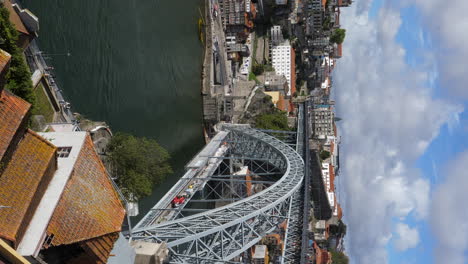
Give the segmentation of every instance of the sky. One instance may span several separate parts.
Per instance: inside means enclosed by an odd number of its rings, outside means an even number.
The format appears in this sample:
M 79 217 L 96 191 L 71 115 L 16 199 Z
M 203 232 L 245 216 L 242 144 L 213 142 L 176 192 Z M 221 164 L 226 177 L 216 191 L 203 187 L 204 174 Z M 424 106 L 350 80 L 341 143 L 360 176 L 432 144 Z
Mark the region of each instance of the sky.
M 338 197 L 344 209 L 344 220 L 348 226 L 345 247 L 352 263 L 361 264 L 389 263 L 406 264 L 468 264 L 468 147 L 468 71 L 466 66 L 468 57 L 468 0 L 356 0 L 351 7 L 341 9 L 341 27 L 346 29 L 346 37 L 343 48 L 343 57 L 338 62 L 333 74 L 337 116 L 343 119 L 338 123 L 341 138 L 340 159 L 341 173 L 337 179 Z

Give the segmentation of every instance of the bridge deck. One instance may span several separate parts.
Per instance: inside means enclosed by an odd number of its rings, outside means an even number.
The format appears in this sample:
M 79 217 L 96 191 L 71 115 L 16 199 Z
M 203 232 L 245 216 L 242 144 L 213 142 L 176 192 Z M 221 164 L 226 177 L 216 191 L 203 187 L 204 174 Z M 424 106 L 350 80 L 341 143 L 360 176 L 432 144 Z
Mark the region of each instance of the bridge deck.
M 202 189 L 203 189 L 207 177 L 212 174 L 222 160 L 212 157 L 218 157 L 223 155 L 227 148 L 223 144 L 229 132 L 221 131 L 186 165 L 187 171 L 181 178 L 159 201 L 145 216 L 135 227 L 135 229 L 160 223 L 161 222 L 172 220 L 177 214 L 177 210 L 168 210 L 172 208 L 171 203 L 176 196 L 182 194 L 190 185 L 193 186 L 193 193 Z M 177 208 L 180 212 L 190 199 L 191 195 L 184 204 Z
M 262 239 L 262 237 L 276 229 L 287 220 L 294 194 L 300 190 L 304 174 L 304 162 L 299 154 L 287 144 L 275 138 L 257 130 L 243 126 L 230 125 L 224 127 L 222 133 L 217 135 L 187 166 L 188 171 L 182 178 L 140 223 L 133 230 L 132 239 L 159 242 L 166 242 L 173 255 L 173 260 L 177 263 L 191 263 L 196 259 L 196 263 L 210 261 L 229 261 L 238 256 Z M 166 208 L 175 196 L 198 178 L 211 177 L 225 154 L 227 158 L 231 157 L 234 161 L 244 163 L 245 160 L 257 160 L 262 164 L 258 168 L 265 169 L 265 173 L 274 172 L 268 169 L 272 167 L 283 177 L 264 190 L 242 199 L 221 207 L 186 217 L 164 222 L 158 222 L 157 209 Z

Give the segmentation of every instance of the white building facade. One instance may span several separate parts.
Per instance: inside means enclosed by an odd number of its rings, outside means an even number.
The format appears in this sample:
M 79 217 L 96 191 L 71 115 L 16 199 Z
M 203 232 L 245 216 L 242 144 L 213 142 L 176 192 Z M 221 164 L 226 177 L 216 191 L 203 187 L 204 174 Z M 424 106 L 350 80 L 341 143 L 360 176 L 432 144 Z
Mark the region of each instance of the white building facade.
M 291 46 L 287 40 L 281 44 L 272 47 L 272 65 L 277 75 L 281 75 L 285 76 L 288 84 L 288 91 L 287 95 L 291 97 Z

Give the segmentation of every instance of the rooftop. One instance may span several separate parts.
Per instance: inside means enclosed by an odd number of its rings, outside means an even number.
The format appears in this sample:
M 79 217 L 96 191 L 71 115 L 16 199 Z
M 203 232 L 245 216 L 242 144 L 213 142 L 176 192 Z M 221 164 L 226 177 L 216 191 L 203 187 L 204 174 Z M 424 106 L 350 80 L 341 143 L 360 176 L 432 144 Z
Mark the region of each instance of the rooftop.
M 115 243 L 119 237 L 119 233 L 117 232 L 96 238 L 88 240 L 83 243 L 85 247 L 85 251 L 89 252 L 90 257 L 92 256 L 93 260 L 97 263 L 106 263 L 113 248 Z
M 28 225 L 27 219 L 34 210 L 34 206 L 42 196 L 40 187 L 47 186 L 49 179 L 45 177 L 47 173 L 55 165 L 55 158 L 56 148 L 51 144 L 32 131 L 28 130 L 19 144 L 11 159 L 0 178 L 0 205 L 9 206 L 0 210 L 0 236 L 14 242 L 20 238 L 19 231 L 22 225 Z
M 67 158 L 57 158 L 57 169 L 41 200 L 25 233 L 23 241 L 19 245 L 17 250 L 23 255 L 29 256 L 37 254 L 41 247 L 43 242 L 43 235 L 62 194 L 69 179 L 86 137 L 86 132 L 70 132 L 66 133 L 41 133 L 39 134 L 59 148 L 67 147 L 71 148 Z
M 267 254 L 267 246 L 265 245 L 256 245 L 255 247 L 255 251 L 253 257 L 253 259 L 264 259 Z
M 4 3 L 5 8 L 9 11 L 10 15 L 9 20 L 10 18 L 10 21 L 18 32 L 20 32 L 29 35 L 29 31 L 26 28 L 21 19 L 14 9 L 13 8 L 11 0 L 5 0 Z
M 119 232 L 125 215 L 125 211 L 117 193 L 113 186 L 105 168 L 95 150 L 90 135 L 86 134 L 84 142 L 74 166 L 69 180 L 47 228 L 47 235 L 55 235 L 51 243 L 54 246 L 73 243 L 101 236 L 112 233 Z
M 0 117 L 2 118 L 2 122 L 0 122 L 0 160 L 2 159 L 6 151 L 22 122 L 27 113 L 31 106 L 31 105 L 22 99 L 14 95 L 8 91 L 4 90 L 0 92 Z
M 5 51 L 1 49 L 0 50 L 0 74 L 1 74 L 8 64 L 11 58 L 11 55 Z M 1 87 L 0 89 L 1 91 Z

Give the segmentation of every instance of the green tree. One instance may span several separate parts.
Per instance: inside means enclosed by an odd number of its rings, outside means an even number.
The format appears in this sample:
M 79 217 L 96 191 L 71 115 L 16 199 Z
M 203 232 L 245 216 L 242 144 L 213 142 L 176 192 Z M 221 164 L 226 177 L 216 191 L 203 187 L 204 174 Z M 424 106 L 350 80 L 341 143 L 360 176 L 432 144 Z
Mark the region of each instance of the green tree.
M 342 221 L 343 220 L 339 220 L 337 225 L 330 225 L 330 233 L 334 236 L 338 237 L 342 237 L 346 235 L 347 229 L 346 223 L 345 225 Z
M 255 63 L 252 67 L 252 73 L 256 75 L 257 76 L 263 74 L 264 70 L 264 65 Z
M 329 151 L 322 150 L 320 153 L 320 158 L 321 160 L 325 160 L 331 156 L 329 155 L 331 155 Z
M 343 253 L 338 251 L 332 250 L 330 250 L 330 252 L 332 256 L 332 264 L 348 264 L 349 262 L 349 258 Z
M 31 74 L 27 65 L 26 64 L 22 54 L 22 50 L 17 45 L 18 33 L 9 20 L 9 12 L 5 7 L 1 6 L 0 9 L 0 48 L 6 51 L 12 56 L 10 65 L 10 69 L 6 77 L 6 88 L 18 96 L 33 104 L 35 100 L 31 78 Z
M 252 72 L 250 72 L 248 77 L 249 81 L 257 81 L 256 75 Z
M 330 41 L 334 43 L 339 44 L 343 43 L 344 39 L 345 39 L 346 31 L 345 29 L 335 29 L 335 30 L 332 34 L 330 38 Z
M 261 129 L 282 130 L 290 130 L 285 112 L 281 111 L 278 110 L 273 113 L 267 114 L 262 114 L 256 117 L 255 124 L 256 127 Z
M 323 21 L 323 28 L 324 30 L 328 30 L 330 29 L 330 25 L 331 21 L 330 22 L 330 17 L 327 16 Z
M 108 147 L 108 154 L 111 164 L 113 177 L 116 177 L 116 183 L 119 187 L 126 198 L 131 201 L 135 201 L 151 194 L 153 186 L 160 183 L 164 179 L 166 175 L 173 172 L 168 162 L 170 157 L 167 151 L 163 148 L 153 139 L 142 138 L 138 138 L 128 134 L 119 132 L 113 136 Z

